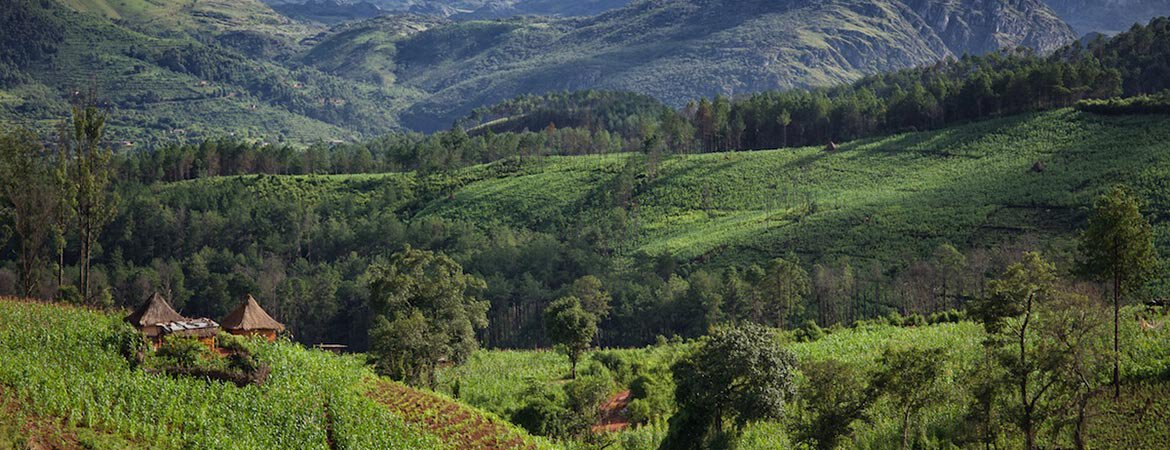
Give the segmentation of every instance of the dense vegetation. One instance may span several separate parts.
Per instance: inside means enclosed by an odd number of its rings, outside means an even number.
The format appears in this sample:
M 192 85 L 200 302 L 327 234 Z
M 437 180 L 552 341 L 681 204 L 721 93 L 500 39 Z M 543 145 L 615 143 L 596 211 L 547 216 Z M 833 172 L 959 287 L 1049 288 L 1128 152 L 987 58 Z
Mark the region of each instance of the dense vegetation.
M 609 297 L 610 314 L 599 323 L 599 342 L 609 345 L 646 343 L 661 335 L 699 336 L 710 324 L 729 320 L 798 325 L 811 318 L 824 325 L 899 311 L 928 313 L 959 306 L 986 293 L 985 274 L 1001 269 L 1021 250 L 1040 247 L 1062 262 L 1073 259 L 1071 239 L 1082 226 L 1093 197 L 1115 182 L 1126 181 L 1145 201 L 1142 211 L 1153 220 L 1157 246 L 1165 251 L 1165 198 L 1166 118 L 1158 116 L 1105 117 L 1063 110 L 842 145 L 831 154 L 819 147 L 757 152 L 669 156 L 656 161 L 639 154 L 511 159 L 446 173 L 318 176 L 236 176 L 147 185 L 121 183 L 117 213 L 101 239 L 94 265 L 94 292 L 105 292 L 119 305 L 134 305 L 158 288 L 185 314 L 222 318 L 243 294 L 252 293 L 304 343 L 339 342 L 365 349 L 370 316 L 367 268 L 406 246 L 445 253 L 488 285 L 482 296 L 491 303 L 481 342 L 488 347 L 547 344 L 540 318 L 547 304 L 570 293 L 575 281 L 593 274 Z M 774 261 L 777 255 L 808 273 L 809 288 L 782 309 L 763 309 L 760 294 L 783 291 L 760 281 L 792 265 Z M 56 293 L 56 251 L 49 251 L 36 274 L 39 295 L 50 297 Z M 72 238 L 63 251 L 65 280 L 75 279 L 78 248 Z M 16 293 L 20 278 L 16 265 L 0 271 L 0 289 Z M 1160 296 L 1164 281 L 1157 281 L 1153 293 Z M 14 238 L 5 251 L 18 254 Z
M 827 436 L 836 435 L 841 448 L 900 448 L 908 430 L 910 447 L 942 447 L 983 448 L 977 397 L 985 383 L 1004 374 L 987 367 L 985 340 L 990 337 L 981 325 L 967 321 L 927 325 L 919 319 L 892 317 L 842 327 L 806 329 L 776 335 L 775 345 L 795 354 L 799 371 L 796 390 L 781 419 L 756 422 L 744 428 L 734 448 L 834 448 L 819 445 Z M 1132 309 L 1126 310 L 1122 332 L 1127 344 L 1123 357 L 1124 394 L 1118 402 L 1105 392 L 1096 392 L 1088 405 L 1091 412 L 1083 429 L 1088 448 L 1109 448 L 1121 445 L 1139 447 L 1157 446 L 1168 435 L 1157 405 L 1165 402 L 1169 344 L 1164 313 Z M 590 353 L 579 376 L 608 387 L 609 393 L 631 388 L 633 400 L 628 406 L 633 427 L 602 436 L 602 442 L 623 449 L 655 449 L 667 437 L 667 420 L 676 407 L 670 366 L 686 356 L 702 342 L 662 343 L 640 349 L 600 350 Z M 558 388 L 569 372 L 569 361 L 547 352 L 508 351 L 480 351 L 465 365 L 440 371 L 440 386 L 459 399 L 506 416 L 519 414 Z M 1045 409 L 1049 419 L 1038 437 L 1043 445 L 1073 448 L 1076 396 L 1047 398 L 1045 408 L 1071 403 L 1068 410 Z M 995 395 L 991 446 L 1016 447 L 1024 445 L 1023 437 L 1013 423 L 1013 390 L 1003 387 Z M 917 402 L 925 399 L 912 409 L 909 423 L 904 421 L 906 400 Z M 1136 432 L 1126 421 L 1143 422 L 1142 432 Z M 1091 380 L 1095 387 L 1106 384 L 1107 376 Z M 647 407 L 659 415 L 639 413 Z M 1063 392 L 1072 386 L 1053 387 Z

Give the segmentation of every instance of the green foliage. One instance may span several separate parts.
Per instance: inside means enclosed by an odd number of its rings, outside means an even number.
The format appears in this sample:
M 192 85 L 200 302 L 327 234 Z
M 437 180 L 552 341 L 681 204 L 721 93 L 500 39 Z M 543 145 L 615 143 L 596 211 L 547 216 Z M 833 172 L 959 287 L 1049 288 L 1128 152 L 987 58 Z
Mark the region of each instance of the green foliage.
M 744 427 L 755 422 L 783 417 L 786 403 L 794 394 L 795 357 L 788 351 L 780 348 L 774 335 L 766 329 L 753 326 L 717 329 L 693 354 L 674 365 L 672 371 L 676 386 L 675 396 L 678 412 L 672 420 L 670 434 L 662 446 L 666 448 L 702 448 L 720 440 L 738 435 Z M 724 436 L 726 422 L 734 424 L 733 432 Z
M 761 294 L 768 300 L 762 305 L 764 310 L 759 312 L 759 322 L 774 326 L 786 326 L 791 318 L 801 313 L 805 298 L 811 293 L 811 282 L 806 271 L 795 262 L 779 258 L 770 262 L 766 269 L 765 275 L 760 284 Z
M 8 229 L 18 241 L 17 271 L 20 279 L 20 294 L 26 296 L 41 296 L 45 292 L 41 289 L 46 248 L 59 209 L 66 207 L 61 197 L 64 193 L 57 172 L 58 158 L 54 158 L 38 141 L 38 137 L 27 129 L 17 128 L 12 130 L 0 129 L 0 242 L 8 243 Z
M 840 440 L 853 432 L 853 423 L 866 418 L 867 410 L 876 399 L 876 391 L 869 386 L 868 374 L 858 367 L 835 359 L 811 361 L 800 367 L 804 380 L 799 389 L 798 415 L 793 422 L 792 436 L 795 440 L 822 450 L 836 449 Z
M 911 435 L 919 435 L 913 430 L 921 425 L 918 422 L 922 410 L 941 399 L 943 395 L 943 373 L 946 362 L 946 351 L 941 348 L 886 348 L 879 361 L 881 369 L 872 382 L 874 388 L 889 399 L 901 416 L 902 449 L 912 448 Z
M 370 331 L 372 356 L 379 370 L 397 380 L 434 384 L 433 369 L 442 359 L 458 364 L 464 362 L 478 346 L 474 332 L 487 326 L 486 312 L 488 304 L 478 298 L 485 285 L 481 279 L 464 273 L 462 267 L 444 254 L 414 249 L 408 245 L 404 250 L 394 255 L 386 265 L 377 265 L 370 269 L 370 305 L 375 319 Z
M 1089 220 L 1087 229 L 1082 237 L 1083 269 L 1087 274 L 1099 279 L 1114 282 L 1119 295 L 1125 296 L 1139 288 L 1152 277 L 1158 266 L 1157 252 L 1153 244 L 1153 228 L 1140 211 L 1140 199 L 1130 190 L 1121 186 L 1115 186 L 1096 200 L 1093 216 Z
M 1103 99 L 1088 99 L 1080 101 L 1075 105 L 1078 110 L 1099 114 L 1108 115 L 1149 114 L 1170 114 L 1170 90 L 1166 90 L 1159 93 L 1150 95 L 1140 95 L 1131 97 Z
M 649 370 L 643 372 L 630 383 L 631 395 L 631 400 L 628 406 L 630 422 L 637 424 L 648 424 L 660 421 L 673 415 L 675 408 L 673 395 L 675 388 L 671 373 L 665 370 Z
M 163 359 L 168 364 L 181 368 L 193 368 L 201 364 L 204 360 L 212 358 L 213 354 L 208 347 L 195 338 L 172 335 L 166 337 L 156 352 L 156 356 Z
M 1159 265 L 1158 254 L 1153 242 L 1153 228 L 1140 211 L 1140 200 L 1124 186 L 1116 186 L 1099 197 L 1094 206 L 1094 214 L 1089 220 L 1088 227 L 1081 238 L 1081 271 L 1097 279 L 1111 281 L 1114 304 L 1114 360 L 1113 381 L 1115 397 L 1120 395 L 1120 311 L 1122 302 L 1154 277 Z
M 597 333 L 596 317 L 582 308 L 579 300 L 575 297 L 565 297 L 551 303 L 545 310 L 545 329 L 549 339 L 558 345 L 569 357 L 571 364 L 571 377 L 576 378 L 578 362 L 582 353 L 589 348 Z

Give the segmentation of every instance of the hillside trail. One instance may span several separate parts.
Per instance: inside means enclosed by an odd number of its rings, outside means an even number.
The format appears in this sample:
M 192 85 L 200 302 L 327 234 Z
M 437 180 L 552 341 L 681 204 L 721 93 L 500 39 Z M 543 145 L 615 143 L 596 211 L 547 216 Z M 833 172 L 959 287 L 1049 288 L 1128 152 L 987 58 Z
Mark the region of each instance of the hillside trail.
M 456 449 L 509 450 L 514 449 L 537 450 L 537 446 L 526 440 L 520 433 L 495 419 L 486 417 L 476 410 L 443 397 L 383 379 L 370 379 L 371 388 L 365 395 L 384 405 L 409 424 L 420 426 L 429 431 L 445 443 Z
M 596 433 L 613 432 L 622 430 L 630 426 L 627 416 L 627 408 L 631 399 L 631 390 L 624 390 L 611 397 L 601 408 L 599 422 L 592 427 L 592 431 Z

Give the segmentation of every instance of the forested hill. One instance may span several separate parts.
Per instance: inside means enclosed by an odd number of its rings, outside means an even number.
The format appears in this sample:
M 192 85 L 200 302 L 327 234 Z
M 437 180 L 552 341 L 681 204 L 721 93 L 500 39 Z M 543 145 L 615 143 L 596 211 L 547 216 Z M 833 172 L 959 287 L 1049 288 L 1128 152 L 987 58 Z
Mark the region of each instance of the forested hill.
M 252 293 L 304 343 L 343 342 L 364 349 L 368 319 L 366 271 L 371 263 L 409 246 L 444 252 L 487 283 L 483 296 L 491 302 L 485 346 L 545 345 L 539 314 L 549 302 L 570 292 L 601 288 L 612 297 L 612 313 L 601 325 L 603 345 L 640 345 L 659 335 L 698 335 L 711 323 L 751 314 L 759 280 L 779 256 L 811 273 L 812 293 L 790 324 L 813 318 L 825 325 L 898 311 L 927 313 L 953 307 L 979 294 L 987 279 L 1022 249 L 1042 248 L 1056 261 L 1072 261 L 1073 239 L 1083 226 L 1093 197 L 1115 183 L 1128 182 L 1145 200 L 1162 251 L 1170 251 L 1167 233 L 1170 120 L 1163 116 L 1099 116 L 1067 109 L 843 144 L 833 153 L 819 146 L 785 150 L 648 157 L 639 154 L 511 159 L 438 174 L 220 177 L 148 186 L 124 185 L 118 216 L 102 237 L 97 290 L 108 290 L 120 305 L 136 304 L 153 289 L 163 289 L 178 309 L 193 316 L 222 317 L 245 293 Z M 52 282 L 41 285 L 52 295 Z

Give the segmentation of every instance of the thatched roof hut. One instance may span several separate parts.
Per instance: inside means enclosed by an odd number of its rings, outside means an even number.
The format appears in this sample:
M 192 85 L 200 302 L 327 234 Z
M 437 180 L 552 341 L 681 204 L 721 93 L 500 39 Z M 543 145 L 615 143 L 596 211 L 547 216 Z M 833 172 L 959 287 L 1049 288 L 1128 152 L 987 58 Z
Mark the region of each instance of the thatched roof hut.
M 136 310 L 124 319 L 141 330 L 148 337 L 154 338 L 160 335 L 161 331 L 160 325 L 166 323 L 175 322 L 179 322 L 187 320 L 172 308 L 166 300 L 157 292 L 152 295 Z
M 266 313 L 253 296 L 247 295 L 242 303 L 234 310 L 221 320 L 221 326 L 231 334 L 244 335 L 263 335 L 271 341 L 275 339 L 276 333 L 284 331 L 285 327 Z

